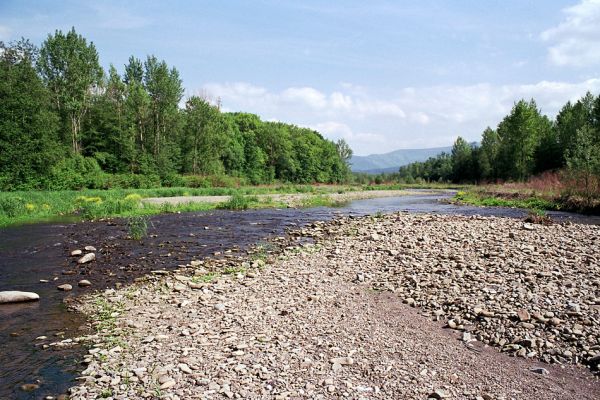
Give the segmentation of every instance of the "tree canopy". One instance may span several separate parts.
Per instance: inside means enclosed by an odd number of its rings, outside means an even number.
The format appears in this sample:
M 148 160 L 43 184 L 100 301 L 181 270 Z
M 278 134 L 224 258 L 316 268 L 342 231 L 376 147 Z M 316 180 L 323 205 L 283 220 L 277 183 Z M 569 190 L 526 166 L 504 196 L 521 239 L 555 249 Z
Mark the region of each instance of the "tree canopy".
M 59 30 L 48 36 L 39 50 L 27 40 L 0 45 L 0 190 L 106 188 L 117 186 L 179 185 L 184 183 L 183 175 L 226 175 L 255 184 L 279 181 L 310 183 L 315 182 L 332 183 L 346 181 L 350 174 L 348 162 L 352 152 L 346 142 L 333 143 L 314 130 L 280 122 L 266 122 L 251 113 L 222 113 L 219 102 L 214 104 L 206 98 L 192 96 L 184 100 L 184 89 L 178 70 L 152 54 L 143 59 L 131 55 L 121 72 L 112 64 L 106 73 L 100 65 L 96 47 L 73 29 L 65 33 Z

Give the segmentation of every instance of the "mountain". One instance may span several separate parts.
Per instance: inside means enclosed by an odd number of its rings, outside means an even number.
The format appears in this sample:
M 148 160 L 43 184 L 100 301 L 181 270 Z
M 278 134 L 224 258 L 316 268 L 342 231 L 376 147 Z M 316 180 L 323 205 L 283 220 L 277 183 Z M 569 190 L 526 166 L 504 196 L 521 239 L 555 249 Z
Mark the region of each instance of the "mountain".
M 376 173 L 385 172 L 396 172 L 400 166 L 406 165 L 418 161 L 424 161 L 443 152 L 451 152 L 452 146 L 432 148 L 420 149 L 402 149 L 383 154 L 374 154 L 366 156 L 353 156 L 350 161 L 352 172 L 358 172 Z

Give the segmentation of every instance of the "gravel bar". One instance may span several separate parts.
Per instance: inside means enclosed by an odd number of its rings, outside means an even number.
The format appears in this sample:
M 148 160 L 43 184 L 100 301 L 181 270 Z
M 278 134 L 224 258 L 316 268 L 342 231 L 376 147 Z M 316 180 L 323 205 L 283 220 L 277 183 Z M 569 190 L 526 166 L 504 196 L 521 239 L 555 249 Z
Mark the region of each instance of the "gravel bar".
M 84 299 L 78 308 L 88 313 L 96 333 L 84 338 L 91 345 L 79 386 L 71 388 L 70 398 L 163 399 L 336 399 L 600 399 L 600 383 L 597 372 L 600 350 L 600 226 L 572 224 L 534 225 L 516 219 L 396 213 L 377 217 L 343 217 L 327 223 L 316 223 L 273 240 L 273 247 L 258 248 L 246 258 L 232 255 L 219 260 L 192 260 L 174 273 L 160 271 L 129 287 L 107 291 Z

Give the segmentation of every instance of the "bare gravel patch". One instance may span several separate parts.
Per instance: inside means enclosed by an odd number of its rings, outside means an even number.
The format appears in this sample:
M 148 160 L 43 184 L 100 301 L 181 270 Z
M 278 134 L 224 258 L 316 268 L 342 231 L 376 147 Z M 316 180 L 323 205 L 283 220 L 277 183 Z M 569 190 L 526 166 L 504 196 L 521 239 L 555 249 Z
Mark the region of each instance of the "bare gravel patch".
M 306 193 L 284 194 L 268 194 L 252 196 L 257 198 L 261 201 L 269 201 L 286 204 L 289 207 L 297 207 L 302 206 L 303 202 L 310 197 L 319 196 L 327 197 L 332 201 L 341 203 L 354 200 L 388 197 L 393 197 L 432 193 L 440 193 L 440 190 L 425 191 L 397 190 L 367 190 L 363 191 L 353 191 L 338 193 Z M 177 205 L 191 203 L 207 203 L 214 204 L 223 203 L 229 201 L 231 196 L 183 196 L 165 197 L 147 198 L 143 199 L 143 203 L 156 204 L 166 204 Z
M 399 214 L 375 218 L 343 218 L 327 224 L 317 223 L 279 240 L 285 250 L 273 253 L 260 249 L 247 259 L 193 261 L 173 273 L 158 271 L 151 277 L 128 288 L 107 291 L 83 303 L 80 308 L 96 315 L 94 325 L 99 334 L 85 338 L 92 343 L 81 384 L 70 391 L 73 399 L 108 397 L 119 399 L 144 398 L 192 399 L 233 398 L 266 399 L 308 398 L 393 399 L 461 398 L 472 399 L 597 399 L 600 395 L 600 382 L 581 362 L 591 363 L 600 351 L 599 324 L 599 227 L 579 225 L 526 225 L 515 219 Z M 301 243 L 308 237 L 314 238 L 314 243 Z

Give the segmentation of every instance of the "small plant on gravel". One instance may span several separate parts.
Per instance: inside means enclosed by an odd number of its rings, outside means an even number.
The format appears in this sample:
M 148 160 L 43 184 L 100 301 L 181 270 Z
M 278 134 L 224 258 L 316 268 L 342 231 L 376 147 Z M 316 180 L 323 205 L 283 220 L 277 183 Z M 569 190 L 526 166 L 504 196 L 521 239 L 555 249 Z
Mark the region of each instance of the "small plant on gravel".
M 148 224 L 148 218 L 144 216 L 135 216 L 128 218 L 127 223 L 128 227 L 128 231 L 129 237 L 135 240 L 140 240 L 146 236 L 147 236 Z
M 103 398 L 108 398 L 113 396 L 112 390 L 108 388 L 104 388 L 100 394 L 100 397 Z
M 221 209 L 234 210 L 245 210 L 249 208 L 251 204 L 259 200 L 254 196 L 250 197 L 235 193 L 230 198 L 227 202 L 222 203 L 217 207 Z

